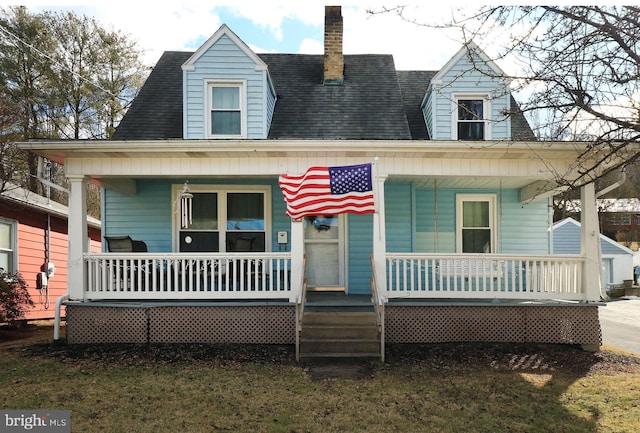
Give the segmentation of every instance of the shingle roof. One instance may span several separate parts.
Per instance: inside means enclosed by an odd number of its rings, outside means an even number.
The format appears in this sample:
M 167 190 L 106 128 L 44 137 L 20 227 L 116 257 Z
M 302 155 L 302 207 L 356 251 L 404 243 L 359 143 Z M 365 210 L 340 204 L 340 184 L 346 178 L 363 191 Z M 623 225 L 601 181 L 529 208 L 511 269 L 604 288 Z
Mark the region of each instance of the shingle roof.
M 401 87 L 406 115 L 411 133 L 412 139 L 417 140 L 429 139 L 423 115 L 420 107 L 425 94 L 429 88 L 430 81 L 438 71 L 397 71 L 398 81 Z
M 511 132 L 512 140 L 519 141 L 535 141 L 537 139 L 525 117 L 521 110 L 519 105 L 511 95 Z
M 269 135 L 271 139 L 411 139 L 392 56 L 388 55 L 344 55 L 344 85 L 323 85 L 324 56 L 320 55 L 260 54 L 261 58 L 267 63 L 274 82 L 278 98 Z
M 268 139 L 379 139 L 398 140 L 409 139 L 420 140 L 429 139 L 420 108 L 420 104 L 431 80 L 437 71 L 396 71 L 392 55 L 345 55 L 344 84 L 339 86 L 323 85 L 323 55 L 279 54 L 258 54 L 268 65 L 278 97 Z M 113 135 L 112 140 L 182 139 L 183 135 L 182 94 L 182 65 L 194 53 L 170 51 L 163 54 Z M 523 115 L 517 111 L 512 116 L 512 134 L 514 139 L 531 140 L 535 138 Z M 512 107 L 517 106 L 512 98 Z
M 186 52 L 167 51 L 161 57 L 153 69 L 144 85 L 118 126 L 112 138 L 114 140 L 178 139 L 183 137 L 182 94 L 182 80 L 183 76 L 181 66 L 194 53 Z

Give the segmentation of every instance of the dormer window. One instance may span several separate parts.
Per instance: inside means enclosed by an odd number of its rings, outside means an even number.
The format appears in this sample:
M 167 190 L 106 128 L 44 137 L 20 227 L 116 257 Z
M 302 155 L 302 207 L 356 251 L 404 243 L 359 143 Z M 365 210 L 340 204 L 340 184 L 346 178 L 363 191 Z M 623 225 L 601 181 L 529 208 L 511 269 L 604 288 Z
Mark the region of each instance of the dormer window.
M 473 141 L 476 140 L 486 140 L 490 139 L 489 124 L 486 117 L 490 111 L 488 98 L 479 95 L 458 95 L 455 99 L 456 124 L 454 130 L 457 134 L 457 140 Z
M 208 106 L 208 134 L 210 138 L 218 138 L 243 137 L 246 135 L 245 130 L 245 115 L 246 117 L 244 90 L 244 83 L 232 82 L 207 82 Z

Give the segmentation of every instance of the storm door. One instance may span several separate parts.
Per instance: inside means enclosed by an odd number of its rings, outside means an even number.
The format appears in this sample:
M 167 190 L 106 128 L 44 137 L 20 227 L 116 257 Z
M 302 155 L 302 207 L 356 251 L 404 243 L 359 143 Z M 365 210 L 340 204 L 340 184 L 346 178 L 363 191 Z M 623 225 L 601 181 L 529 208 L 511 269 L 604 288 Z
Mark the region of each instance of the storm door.
M 344 215 L 326 215 L 324 216 L 312 216 L 304 218 L 304 229 L 306 264 L 306 276 L 308 290 L 345 290 L 346 263 L 345 258 L 345 223 L 346 219 Z

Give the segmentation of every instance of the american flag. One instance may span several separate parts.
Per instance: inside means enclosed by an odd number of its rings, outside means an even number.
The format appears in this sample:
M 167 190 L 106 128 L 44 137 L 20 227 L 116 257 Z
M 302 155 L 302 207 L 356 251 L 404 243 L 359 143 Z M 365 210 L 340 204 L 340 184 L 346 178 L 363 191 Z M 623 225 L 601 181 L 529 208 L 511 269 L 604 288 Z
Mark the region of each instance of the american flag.
M 283 174 L 279 177 L 279 184 L 287 204 L 287 214 L 296 220 L 305 216 L 320 215 L 329 215 L 345 213 L 363 214 L 375 212 L 374 196 L 372 186 L 372 163 L 349 166 L 327 167 L 316 166 L 308 169 L 305 174 L 296 176 Z

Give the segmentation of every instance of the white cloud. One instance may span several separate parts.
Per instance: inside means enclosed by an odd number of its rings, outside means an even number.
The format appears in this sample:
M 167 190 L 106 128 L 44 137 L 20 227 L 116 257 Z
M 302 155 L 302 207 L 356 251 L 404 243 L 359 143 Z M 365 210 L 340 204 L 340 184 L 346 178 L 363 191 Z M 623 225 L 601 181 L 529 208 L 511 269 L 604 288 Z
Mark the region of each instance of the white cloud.
M 57 8 L 73 9 L 96 19 L 105 26 L 111 26 L 128 34 L 139 43 L 139 47 L 146 52 L 145 63 L 154 64 L 165 50 L 194 50 L 215 32 L 222 23 L 215 13 L 215 7 L 227 6 L 229 11 L 251 21 L 257 26 L 274 34 L 276 38 L 291 37 L 282 29 L 294 20 L 305 25 L 321 27 L 324 21 L 324 2 L 306 1 L 251 2 L 238 0 L 231 4 L 225 2 L 188 0 L 179 2 L 158 0 L 152 4 L 145 2 L 114 0 L 107 2 L 73 1 L 70 7 L 63 0 L 50 5 L 46 2 L 26 1 L 27 6 L 34 10 L 49 10 Z M 342 7 L 344 22 L 344 50 L 346 54 L 393 54 L 397 69 L 439 69 L 461 46 L 454 33 L 406 22 L 393 12 L 371 15 L 366 9 L 382 10 L 382 6 L 364 2 L 354 1 Z M 420 22 L 432 22 L 440 17 L 446 18 L 451 15 L 451 5 L 440 5 L 413 6 L 405 8 L 405 15 Z M 300 53 L 319 54 L 324 50 L 321 31 L 317 40 L 301 37 L 298 44 Z M 259 52 L 280 52 L 277 47 L 264 46 L 255 48 Z M 242 38 L 242 29 L 233 28 L 235 32 Z

